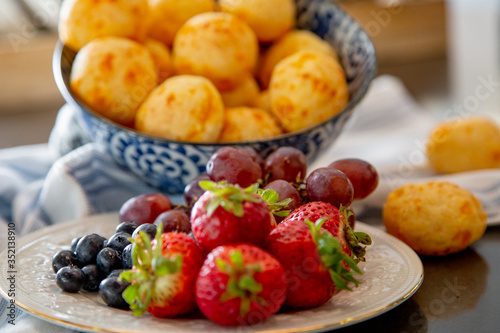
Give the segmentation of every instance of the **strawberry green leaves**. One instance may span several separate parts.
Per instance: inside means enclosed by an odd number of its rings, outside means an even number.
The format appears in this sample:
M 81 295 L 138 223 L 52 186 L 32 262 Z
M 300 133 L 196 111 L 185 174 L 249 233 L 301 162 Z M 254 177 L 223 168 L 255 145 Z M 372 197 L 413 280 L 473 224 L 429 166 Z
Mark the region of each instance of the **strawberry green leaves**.
M 205 207 L 208 216 L 211 216 L 218 207 L 221 207 L 227 211 L 231 212 L 236 216 L 241 218 L 244 214 L 243 204 L 245 201 L 257 203 L 256 202 L 264 201 L 267 205 L 269 211 L 278 216 L 287 216 L 290 212 L 289 210 L 285 210 L 291 201 L 291 199 L 286 199 L 279 202 L 279 196 L 274 190 L 268 189 L 264 190 L 259 188 L 257 183 L 244 189 L 243 189 L 237 185 L 228 184 L 224 181 L 217 183 L 210 181 L 200 181 L 199 184 L 202 189 L 214 193 L 214 196 L 207 202 Z M 260 198 L 255 195 L 258 194 Z
M 360 282 L 354 278 L 353 273 L 362 274 L 362 272 L 357 265 L 357 262 L 343 251 L 339 240 L 332 236 L 328 231 L 321 229 L 322 224 L 328 219 L 326 218 L 322 218 L 313 223 L 309 220 L 305 221 L 309 226 L 313 240 L 317 245 L 318 253 L 321 259 L 321 260 L 328 269 L 331 277 L 337 289 L 352 290 L 347 284 L 351 282 L 358 286 Z M 344 261 L 351 269 L 352 270 L 347 269 L 344 265 Z
M 257 193 L 258 183 L 243 189 L 237 185 L 233 185 L 222 182 L 217 183 L 210 181 L 200 181 L 199 185 L 204 190 L 212 192 L 214 195 L 211 199 L 207 201 L 205 208 L 208 216 L 212 215 L 218 207 L 222 207 L 226 211 L 231 212 L 238 217 L 242 217 L 244 214 L 243 204 L 245 201 L 252 202 L 259 202 L 263 200 L 255 195 L 256 191 Z
M 128 270 L 121 273 L 120 279 L 133 283 L 126 288 L 122 295 L 129 305 L 134 315 L 139 316 L 143 314 L 148 308 L 150 302 L 157 278 L 169 274 L 174 274 L 180 271 L 182 263 L 182 258 L 179 254 L 172 259 L 166 258 L 162 256 L 162 252 L 163 242 L 161 236 L 163 228 L 160 222 L 158 226 L 155 238 L 156 244 L 154 248 L 148 235 L 142 231 L 137 235 L 135 239 L 131 239 L 133 244 L 132 257 L 134 270 Z
M 362 232 L 354 232 L 347 222 L 350 215 L 352 215 L 352 212 L 348 212 L 344 206 L 340 206 L 340 211 L 344 216 L 346 223 L 345 222 L 346 228 L 346 233 L 345 237 L 354 256 L 356 262 L 365 261 L 366 247 L 359 244 L 367 245 L 371 245 L 372 243 L 371 237 L 367 234 Z
M 260 303 L 265 303 L 258 295 L 263 289 L 262 285 L 253 278 L 254 273 L 262 271 L 260 265 L 256 264 L 245 264 L 241 252 L 235 250 L 232 251 L 228 262 L 221 258 L 217 258 L 215 262 L 218 269 L 225 274 L 229 275 L 229 279 L 226 290 L 221 296 L 220 301 L 225 302 L 235 298 L 241 298 L 240 310 L 240 314 L 243 318 L 250 309 L 251 302 L 256 301 Z
M 274 215 L 282 217 L 286 217 L 291 211 L 286 209 L 292 200 L 290 198 L 280 201 L 279 200 L 279 196 L 277 192 L 273 190 L 269 189 L 264 190 L 262 189 L 258 189 L 257 192 L 266 203 L 268 206 L 268 210 L 274 214 Z

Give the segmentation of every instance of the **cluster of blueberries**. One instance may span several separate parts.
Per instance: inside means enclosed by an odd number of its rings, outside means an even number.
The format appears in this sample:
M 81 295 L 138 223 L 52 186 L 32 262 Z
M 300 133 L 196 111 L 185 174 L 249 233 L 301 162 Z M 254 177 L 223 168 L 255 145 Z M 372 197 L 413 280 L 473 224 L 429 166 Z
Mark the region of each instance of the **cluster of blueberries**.
M 145 232 L 152 240 L 155 236 L 157 226 L 149 223 L 139 225 L 135 222 L 122 222 L 117 226 L 113 235 L 107 239 L 95 233 L 73 239 L 71 243 L 71 250 L 61 250 L 52 257 L 52 267 L 56 275 L 56 285 L 65 292 L 75 293 L 81 290 L 90 291 L 98 291 L 104 302 L 109 306 L 122 309 L 129 309 L 129 304 L 122 298 L 122 292 L 128 287 L 129 283 L 118 278 L 123 270 L 132 268 L 132 244 L 129 238 L 134 238 L 141 231 Z

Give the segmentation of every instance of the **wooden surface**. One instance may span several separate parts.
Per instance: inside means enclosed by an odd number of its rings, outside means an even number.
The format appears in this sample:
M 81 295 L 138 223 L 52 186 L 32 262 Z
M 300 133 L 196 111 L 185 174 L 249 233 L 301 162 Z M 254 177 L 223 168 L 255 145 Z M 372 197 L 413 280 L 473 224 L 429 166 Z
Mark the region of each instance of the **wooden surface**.
M 337 3 L 360 23 L 371 37 L 375 46 L 380 66 L 393 66 L 446 58 L 447 45 L 446 40 L 446 9 L 444 1 L 415 0 L 411 1 L 395 0 L 389 1 L 357 0 L 337 1 Z M 401 4 L 396 6 L 385 6 L 386 3 Z

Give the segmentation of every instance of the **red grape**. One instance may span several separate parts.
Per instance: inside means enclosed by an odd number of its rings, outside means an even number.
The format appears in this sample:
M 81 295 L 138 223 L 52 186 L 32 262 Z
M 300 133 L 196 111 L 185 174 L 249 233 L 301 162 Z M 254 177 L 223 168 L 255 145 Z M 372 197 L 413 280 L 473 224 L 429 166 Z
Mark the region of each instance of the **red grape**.
M 194 179 L 185 187 L 184 192 L 184 197 L 187 204 L 188 205 L 194 204 L 194 203 L 205 191 L 199 186 L 199 182 L 203 180 L 210 180 L 209 176 L 206 174 L 202 174 Z
M 373 192 L 376 188 L 378 184 L 378 174 L 375 168 L 369 163 L 363 160 L 354 158 L 344 159 L 338 160 L 330 164 L 329 167 L 332 167 L 341 171 L 348 177 L 352 184 L 354 189 L 354 199 L 363 199 Z
M 134 221 L 139 225 L 147 223 L 153 223 L 159 214 L 163 212 L 171 209 L 171 201 L 166 195 L 159 193 L 150 193 L 148 194 L 138 195 L 127 200 L 121 207 L 119 211 L 119 216 L 120 222 Z
M 303 180 L 307 171 L 307 161 L 303 152 L 296 148 L 292 147 L 280 147 L 268 156 L 264 161 L 264 169 L 263 167 L 264 174 L 270 173 L 269 181 L 280 179 L 290 182 L 296 182 L 298 177 Z
M 251 147 L 246 146 L 242 146 L 244 147 L 239 148 L 245 150 L 251 156 L 254 161 L 258 163 L 261 167 L 262 168 L 264 164 L 264 161 L 262 157 L 258 154 L 256 150 Z
M 158 216 L 154 222 L 155 225 L 158 225 L 161 221 L 163 228 L 163 233 L 170 232 L 179 232 L 187 234 L 191 233 L 191 228 L 190 219 L 188 215 L 184 212 L 180 210 L 174 209 L 162 213 Z
M 293 211 L 301 205 L 302 201 L 298 192 L 289 182 L 282 180 L 274 180 L 264 187 L 264 190 L 268 189 L 272 189 L 277 193 L 279 197 L 279 201 L 281 201 L 289 198 L 292 200 L 288 205 L 286 209 L 287 210 Z M 275 216 L 274 217 L 279 224 L 285 217 Z
M 231 184 L 236 184 L 244 188 L 258 182 L 258 180 L 262 178 L 262 171 L 260 165 L 244 150 L 234 147 L 223 147 L 214 152 L 207 163 L 207 173 L 212 181 L 218 182 L 221 181 L 225 181 Z
M 318 168 L 309 175 L 306 180 L 306 189 L 309 201 L 321 201 L 329 203 L 337 207 L 341 205 L 348 207 L 350 206 L 353 200 L 353 187 L 347 176 L 342 172 L 334 168 L 326 167 L 328 168 Z

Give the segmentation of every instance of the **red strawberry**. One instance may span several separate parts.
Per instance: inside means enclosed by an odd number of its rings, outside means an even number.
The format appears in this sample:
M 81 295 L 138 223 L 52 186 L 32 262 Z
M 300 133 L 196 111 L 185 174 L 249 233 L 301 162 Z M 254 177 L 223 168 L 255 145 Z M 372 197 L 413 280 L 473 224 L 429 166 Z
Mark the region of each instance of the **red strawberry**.
M 285 220 L 316 221 L 322 218 L 327 218 L 322 227 L 327 230 L 336 238 L 340 241 L 343 250 L 346 254 L 351 255 L 351 252 L 363 262 L 365 253 L 364 248 L 358 244 L 360 243 L 364 244 L 364 233 L 353 233 L 353 231 L 346 222 L 352 213 L 349 213 L 342 205 L 340 209 L 331 204 L 319 201 L 314 201 L 301 206 L 290 213 Z M 363 239 L 358 239 L 360 237 Z
M 200 271 L 196 284 L 196 300 L 199 308 L 209 319 L 219 324 L 229 326 L 247 325 L 262 321 L 278 311 L 283 303 L 285 298 L 287 286 L 283 269 L 280 263 L 266 251 L 254 245 L 246 243 L 218 246 L 207 257 Z
M 328 229 L 322 226 L 328 218 L 319 219 L 314 225 L 308 220 L 302 220 L 298 218 L 287 218 L 271 232 L 266 242 L 266 249 L 281 262 L 287 276 L 288 290 L 284 305 L 295 308 L 311 308 L 319 306 L 327 302 L 338 288 L 350 290 L 347 282 L 353 282 L 356 286 L 360 283 L 353 276 L 353 272 L 361 274 L 361 270 L 357 266 L 357 260 L 365 260 L 361 259 L 355 260 L 344 252 L 338 239 L 333 236 Z M 345 262 L 349 267 L 344 266 Z
M 267 236 L 273 227 L 267 204 L 257 193 L 257 186 L 254 186 L 243 189 L 236 185 L 228 185 L 222 182 L 217 184 L 209 181 L 202 181 L 199 185 L 207 191 L 198 199 L 193 208 L 191 214 L 192 231 L 196 239 L 202 248 L 208 252 L 216 247 L 224 244 L 235 243 L 248 242 L 259 246 L 263 245 Z
M 161 234 L 162 227 L 160 223 L 157 230 L 156 238 L 151 242 L 149 238 L 144 232 L 140 232 L 134 241 L 132 256 L 134 269 L 126 271 L 121 274 L 122 279 L 132 283 L 123 293 L 123 297 L 129 304 L 135 315 L 142 315 L 146 310 L 155 316 L 162 317 L 172 317 L 191 312 L 196 306 L 194 293 L 196 279 L 204 258 L 202 250 L 191 237 L 185 234 L 172 232 Z

